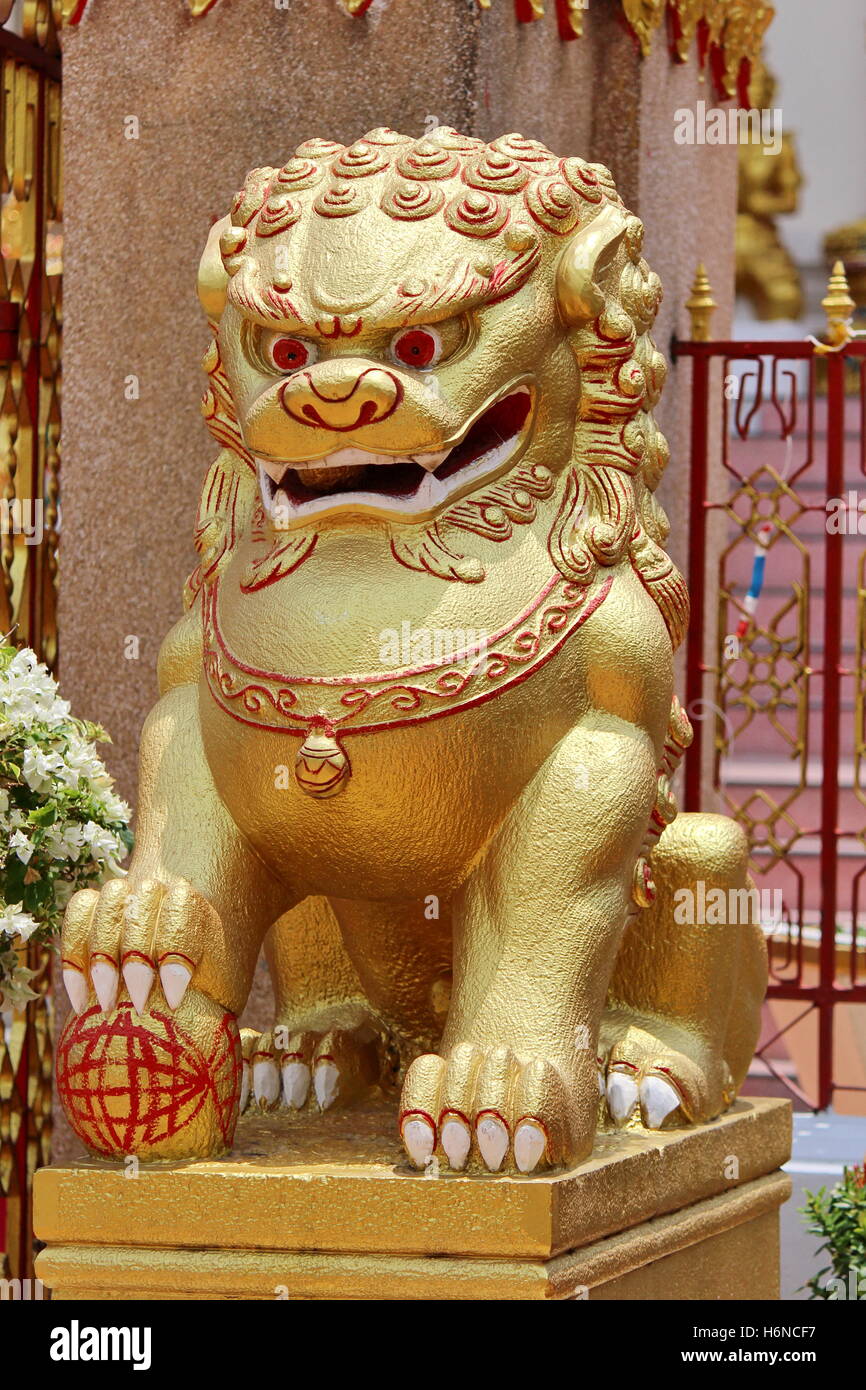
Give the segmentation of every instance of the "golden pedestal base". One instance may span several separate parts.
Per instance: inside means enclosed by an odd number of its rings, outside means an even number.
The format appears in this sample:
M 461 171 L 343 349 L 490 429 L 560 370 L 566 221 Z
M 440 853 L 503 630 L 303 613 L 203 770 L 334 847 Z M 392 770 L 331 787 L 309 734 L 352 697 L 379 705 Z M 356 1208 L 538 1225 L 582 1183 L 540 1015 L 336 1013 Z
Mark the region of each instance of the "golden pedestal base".
M 235 1150 L 224 1160 L 142 1168 L 130 1177 L 121 1166 L 97 1162 L 39 1170 L 35 1186 L 35 1232 L 47 1245 L 37 1259 L 37 1274 L 59 1299 L 566 1299 L 774 1299 L 778 1297 L 778 1208 L 791 1191 L 788 1178 L 776 1170 L 790 1155 L 790 1110 L 788 1102 L 750 1098 L 739 1100 L 726 1116 L 702 1128 L 651 1134 L 638 1130 L 599 1135 L 593 1158 L 567 1174 L 524 1178 L 415 1174 L 406 1167 L 397 1144 L 391 1105 L 320 1117 L 248 1116 L 239 1125 Z

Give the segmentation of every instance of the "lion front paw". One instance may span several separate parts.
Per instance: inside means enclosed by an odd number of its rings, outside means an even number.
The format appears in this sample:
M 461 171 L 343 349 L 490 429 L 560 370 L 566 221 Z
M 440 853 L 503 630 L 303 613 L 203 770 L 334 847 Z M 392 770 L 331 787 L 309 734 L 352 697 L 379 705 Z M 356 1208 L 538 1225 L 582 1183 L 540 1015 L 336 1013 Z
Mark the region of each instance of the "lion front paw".
M 109 880 L 100 891 L 86 889 L 74 894 L 65 913 L 62 942 L 63 980 L 73 1008 L 80 1014 L 86 1009 L 91 988 L 104 1014 L 113 1011 L 122 982 L 137 1013 L 145 1013 L 158 975 L 162 994 L 169 1011 L 177 1010 L 203 958 L 207 940 L 215 938 L 219 919 L 210 904 L 184 880 L 145 879 L 133 887 L 128 879 L 121 878 Z M 213 981 L 196 980 L 202 991 L 215 995 Z
M 417 1168 L 426 1168 L 438 1145 L 452 1170 L 465 1170 L 474 1154 L 485 1171 L 498 1172 L 512 1163 L 524 1175 L 541 1166 L 553 1167 L 577 1161 L 591 1151 L 597 1105 L 592 1077 L 588 1087 L 581 1076 L 566 1078 L 560 1066 L 545 1057 L 519 1058 L 506 1046 L 486 1048 L 465 1041 L 452 1048 L 446 1057 L 428 1053 L 415 1060 L 406 1076 L 401 1100 L 400 1131 L 408 1156 Z
M 242 1071 L 241 1043 L 234 1014 L 199 988 L 197 970 L 215 914 L 209 904 L 185 882 L 145 881 L 133 892 L 124 878 L 108 882 L 101 891 L 83 890 L 68 905 L 63 933 L 63 976 L 73 1009 L 57 1048 L 57 1087 L 72 1128 L 89 1149 L 105 1157 L 184 1158 L 213 1156 L 230 1146 L 238 1111 Z

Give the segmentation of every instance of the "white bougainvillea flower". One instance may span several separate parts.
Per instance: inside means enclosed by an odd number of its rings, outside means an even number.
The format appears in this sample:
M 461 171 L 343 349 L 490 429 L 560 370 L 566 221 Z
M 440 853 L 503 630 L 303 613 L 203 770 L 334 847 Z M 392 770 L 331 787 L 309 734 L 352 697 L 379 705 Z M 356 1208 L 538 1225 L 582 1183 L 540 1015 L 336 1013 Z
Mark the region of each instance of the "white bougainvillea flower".
M 33 854 L 33 843 L 21 830 L 17 830 L 9 837 L 9 847 L 24 864 L 28 864 Z
M 30 914 L 23 911 L 23 904 L 19 903 L 11 905 L 0 904 L 0 932 L 6 932 L 9 936 L 19 938 L 21 942 L 27 942 L 32 934 L 38 927 L 38 923 Z
M 0 673 L 0 700 L 4 723 L 11 726 L 29 727 L 36 721 L 54 729 L 69 717 L 70 709 L 68 702 L 58 697 L 56 683 L 29 649 L 21 649 L 10 661 L 4 672 Z M 5 732 L 9 736 L 8 727 Z
M 62 757 L 56 752 L 44 753 L 37 747 L 29 747 L 25 749 L 22 770 L 23 779 L 32 791 L 39 792 L 50 791 L 55 781 L 59 781 L 63 785 L 74 785 L 78 782 L 77 774 L 71 783 Z

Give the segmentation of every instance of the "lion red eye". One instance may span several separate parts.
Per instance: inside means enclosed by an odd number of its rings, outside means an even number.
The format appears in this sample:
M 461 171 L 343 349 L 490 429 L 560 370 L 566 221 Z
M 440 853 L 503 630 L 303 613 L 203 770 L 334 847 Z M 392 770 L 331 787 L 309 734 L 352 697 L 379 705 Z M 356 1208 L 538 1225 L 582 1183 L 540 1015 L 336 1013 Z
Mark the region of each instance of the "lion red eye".
M 296 337 L 279 335 L 272 338 L 266 345 L 266 353 L 273 365 L 281 372 L 291 372 L 310 364 L 315 358 L 313 346 L 304 340 Z
M 434 366 L 439 360 L 441 353 L 441 341 L 437 332 L 431 327 L 403 329 L 395 335 L 391 343 L 391 352 L 395 361 L 410 368 L 423 369 Z

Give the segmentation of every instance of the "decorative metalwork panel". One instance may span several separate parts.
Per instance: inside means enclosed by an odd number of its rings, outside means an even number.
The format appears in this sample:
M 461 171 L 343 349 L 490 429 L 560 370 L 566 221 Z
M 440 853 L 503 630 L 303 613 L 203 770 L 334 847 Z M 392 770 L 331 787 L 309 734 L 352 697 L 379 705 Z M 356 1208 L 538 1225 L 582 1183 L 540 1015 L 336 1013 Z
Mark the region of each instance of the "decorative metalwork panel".
M 21 7 L 2 6 L 10 27 L 0 29 L 0 254 L 0 634 L 11 633 L 13 641 L 33 647 L 53 669 L 57 660 L 56 618 L 58 507 L 60 455 L 60 365 L 62 322 L 62 195 L 60 63 L 57 34 L 61 18 L 60 1 L 30 0 Z M 43 993 L 24 1010 L 0 1010 L 0 1207 L 5 1207 L 5 1258 L 12 1277 L 27 1277 L 31 1259 L 30 1184 L 35 1168 L 50 1157 L 52 1079 L 50 955 L 40 948 L 30 948 L 27 964 L 39 973 L 33 983 Z
M 753 868 L 759 883 L 776 882 L 781 865 L 789 872 L 783 900 L 797 924 L 806 921 L 805 881 L 796 855 L 809 814 L 802 806 L 809 779 L 809 700 L 813 693 L 810 600 L 814 600 L 812 553 L 802 534 L 803 519 L 812 511 L 808 491 L 821 467 L 814 454 L 814 363 L 807 361 L 806 408 L 800 419 L 797 374 L 780 358 L 724 359 L 725 380 L 739 382 L 735 399 L 724 399 L 723 462 L 732 490 L 722 507 L 728 538 L 720 558 L 718 613 L 719 656 L 715 666 L 716 754 L 714 777 L 725 810 L 745 827 L 753 848 Z M 744 606 L 755 558 L 763 557 L 768 575 L 754 616 Z M 774 948 L 770 968 L 788 976 L 794 944 L 789 933 L 781 958 Z M 752 765 L 755 782 L 741 781 L 744 763 L 746 775 Z M 783 569 L 785 582 L 772 582 Z

